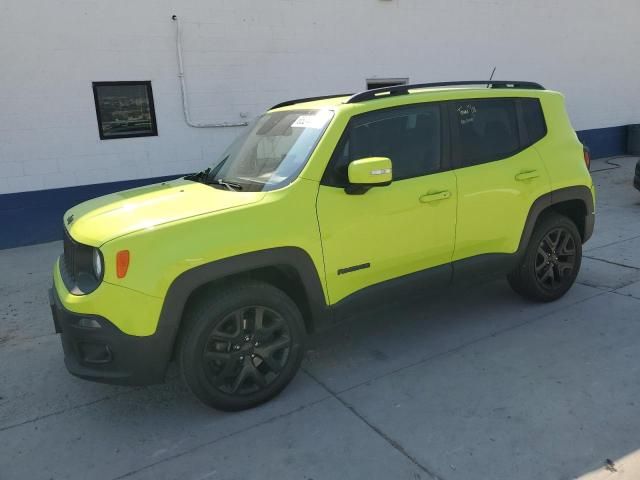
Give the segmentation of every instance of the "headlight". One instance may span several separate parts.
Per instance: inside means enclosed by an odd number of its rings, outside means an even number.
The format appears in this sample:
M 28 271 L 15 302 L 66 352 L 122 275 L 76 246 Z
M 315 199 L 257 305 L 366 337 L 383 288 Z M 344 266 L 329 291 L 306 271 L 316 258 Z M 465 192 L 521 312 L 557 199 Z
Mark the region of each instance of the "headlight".
M 97 248 L 93 250 L 93 259 L 92 263 L 93 267 L 93 272 L 96 278 L 96 279 L 100 280 L 102 278 L 103 270 L 103 263 L 102 256 Z

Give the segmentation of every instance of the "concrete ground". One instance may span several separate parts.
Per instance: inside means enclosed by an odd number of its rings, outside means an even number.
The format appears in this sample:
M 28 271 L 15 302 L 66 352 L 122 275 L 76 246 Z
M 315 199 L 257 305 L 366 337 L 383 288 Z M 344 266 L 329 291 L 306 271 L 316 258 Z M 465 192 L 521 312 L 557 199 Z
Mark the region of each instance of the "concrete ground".
M 587 245 L 578 284 L 559 302 L 543 305 L 526 302 L 511 292 L 504 280 L 458 290 L 402 309 L 388 307 L 313 338 L 303 369 L 281 396 L 258 409 L 232 414 L 213 411 L 196 402 L 173 371 L 167 384 L 144 388 L 126 388 L 91 383 L 71 377 L 64 368 L 59 337 L 54 334 L 46 294 L 50 281 L 50 267 L 62 248 L 59 242 L 0 252 L 0 479 L 341 479 L 501 479 L 640 478 L 640 193 L 631 187 L 635 158 L 619 158 L 594 162 L 593 168 L 599 194 L 596 233 Z

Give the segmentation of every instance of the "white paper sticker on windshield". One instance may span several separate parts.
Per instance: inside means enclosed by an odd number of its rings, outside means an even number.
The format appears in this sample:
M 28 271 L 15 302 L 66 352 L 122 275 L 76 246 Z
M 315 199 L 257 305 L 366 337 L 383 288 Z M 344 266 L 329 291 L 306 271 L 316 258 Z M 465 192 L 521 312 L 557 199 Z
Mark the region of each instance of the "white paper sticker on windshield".
M 299 116 L 296 120 L 291 126 L 295 128 L 305 128 L 320 129 L 324 127 L 330 117 L 330 112 L 319 112 L 314 115 L 303 115 Z

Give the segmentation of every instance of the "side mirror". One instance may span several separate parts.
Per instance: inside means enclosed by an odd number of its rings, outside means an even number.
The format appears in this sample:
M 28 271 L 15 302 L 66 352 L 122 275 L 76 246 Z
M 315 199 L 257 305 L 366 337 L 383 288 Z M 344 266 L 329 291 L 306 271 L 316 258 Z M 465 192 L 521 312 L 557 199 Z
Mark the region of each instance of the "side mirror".
M 385 157 L 370 157 L 352 161 L 348 167 L 348 178 L 350 185 L 344 190 L 349 194 L 363 194 L 372 187 L 379 186 L 388 186 L 392 181 L 392 163 L 390 159 Z

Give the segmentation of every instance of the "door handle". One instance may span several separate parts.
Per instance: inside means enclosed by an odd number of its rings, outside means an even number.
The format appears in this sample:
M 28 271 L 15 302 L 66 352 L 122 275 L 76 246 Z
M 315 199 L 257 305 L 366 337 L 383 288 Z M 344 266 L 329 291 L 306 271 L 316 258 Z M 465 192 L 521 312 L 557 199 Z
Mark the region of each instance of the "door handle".
M 443 191 L 438 192 L 434 193 L 431 193 L 423 195 L 419 198 L 420 202 L 427 203 L 447 199 L 451 197 L 451 191 Z
M 528 180 L 536 178 L 538 178 L 540 175 L 537 170 L 532 170 L 530 171 L 526 171 L 519 173 L 515 176 L 515 180 L 520 181 Z

